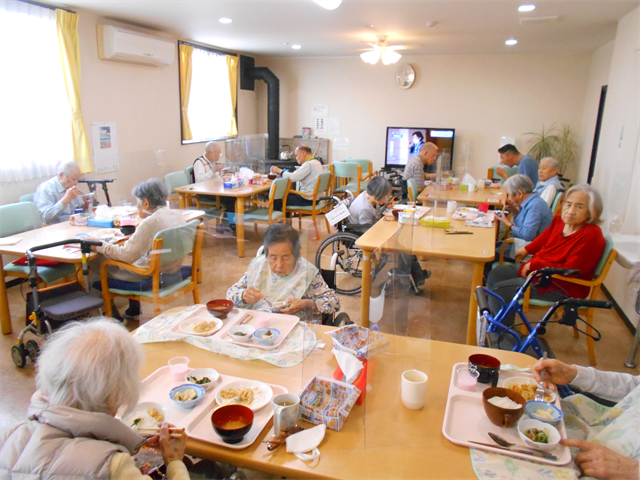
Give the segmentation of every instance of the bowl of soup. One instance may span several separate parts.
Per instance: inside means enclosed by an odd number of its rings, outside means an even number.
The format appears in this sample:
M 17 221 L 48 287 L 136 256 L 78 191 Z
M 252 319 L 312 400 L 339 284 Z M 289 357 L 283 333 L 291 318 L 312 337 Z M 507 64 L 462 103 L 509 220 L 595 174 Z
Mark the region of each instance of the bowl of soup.
M 246 434 L 250 431 L 253 424 L 254 414 L 252 410 L 248 407 L 243 405 L 234 404 L 220 407 L 213 411 L 211 416 L 211 420 L 214 430 L 222 439 L 225 443 L 236 444 L 242 441 Z
M 206 306 L 208 311 L 215 317 L 221 319 L 225 319 L 230 311 L 233 309 L 234 305 L 232 301 L 224 299 L 220 299 L 218 300 L 214 300 L 207 302 Z

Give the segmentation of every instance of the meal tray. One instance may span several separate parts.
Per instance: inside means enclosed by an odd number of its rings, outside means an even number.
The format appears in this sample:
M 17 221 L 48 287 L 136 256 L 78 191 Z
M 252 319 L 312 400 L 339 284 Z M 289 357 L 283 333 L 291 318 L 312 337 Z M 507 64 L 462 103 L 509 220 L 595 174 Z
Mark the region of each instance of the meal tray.
M 499 435 L 508 441 L 528 449 L 519 436 L 516 428 L 502 428 L 491 423 L 485 413 L 482 401 L 482 393 L 489 385 L 478 383 L 475 392 L 464 391 L 455 386 L 455 377 L 457 369 L 469 366 L 466 362 L 458 363 L 453 366 L 448 396 L 442 430 L 443 435 L 454 444 L 482 450 L 535 462 L 558 466 L 565 465 L 571 462 L 571 453 L 568 447 L 560 446 L 550 452 L 558 457 L 557 461 L 547 459 L 496 448 L 469 443 L 473 441 L 493 444 L 495 442 L 486 434 L 490 431 Z M 502 386 L 503 382 L 510 377 L 519 376 L 531 377 L 533 375 L 514 371 L 501 371 L 499 385 Z M 564 419 L 556 427 L 563 438 L 567 438 Z M 557 407 L 561 409 L 559 398 L 554 402 Z M 528 418 L 526 412 L 522 418 Z
M 279 348 L 300 321 L 297 316 L 250 310 L 238 308 L 234 308 L 223 321 L 224 324 L 222 328 L 208 338 L 219 340 L 223 340 L 236 345 L 264 350 L 273 350 Z M 229 328 L 239 323 L 245 316 L 245 314 L 252 315 L 252 319 L 244 324 L 258 329 L 256 322 L 262 318 L 268 318 L 269 322 L 268 327 L 279 330 L 280 335 L 274 344 L 266 346 L 261 344 L 256 340 L 252 339 L 246 342 L 239 342 L 232 339 L 228 333 Z M 179 326 L 182 321 L 195 316 L 208 315 L 207 307 L 203 305 L 199 308 L 194 310 L 189 316 L 184 318 L 171 327 L 172 332 L 183 335 L 188 335 L 180 330 Z
M 273 416 L 273 410 L 270 400 L 267 405 L 254 412 L 254 421 L 251 429 L 245 436 L 242 441 L 236 444 L 231 444 L 225 443 L 219 435 L 215 432 L 210 419 L 213 409 L 217 406 L 214 393 L 225 385 L 237 381 L 245 379 L 228 375 L 221 375 L 215 387 L 212 391 L 207 393 L 215 401 L 209 402 L 190 417 L 186 426 L 186 432 L 190 437 L 221 446 L 232 449 L 239 450 L 249 447 L 257 438 Z M 274 397 L 281 394 L 288 393 L 288 390 L 284 387 L 272 384 L 267 384 L 272 388 Z

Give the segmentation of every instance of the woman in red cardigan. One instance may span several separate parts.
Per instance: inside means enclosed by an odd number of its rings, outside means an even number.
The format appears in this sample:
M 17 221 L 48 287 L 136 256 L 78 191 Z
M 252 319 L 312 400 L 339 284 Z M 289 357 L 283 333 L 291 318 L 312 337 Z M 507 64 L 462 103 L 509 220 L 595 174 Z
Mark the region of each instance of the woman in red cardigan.
M 529 261 L 518 265 L 510 264 L 492 269 L 487 278 L 487 287 L 509 303 L 530 272 L 546 267 L 551 267 L 580 270 L 580 274 L 575 277 L 587 280 L 592 280 L 596 268 L 603 254 L 606 242 L 598 225 L 602 209 L 602 201 L 599 193 L 587 184 L 580 184 L 569 189 L 566 195 L 561 214 L 555 217 L 549 227 L 530 243 L 516 252 L 516 262 L 520 262 L 529 255 L 534 255 Z M 591 288 L 554 279 L 548 289 L 539 288 L 536 284 L 530 287 L 530 298 L 555 302 L 564 298 L 587 298 Z M 489 296 L 491 312 L 497 313 L 501 306 L 498 300 Z M 511 313 L 505 320 L 506 325 L 513 325 L 515 313 Z

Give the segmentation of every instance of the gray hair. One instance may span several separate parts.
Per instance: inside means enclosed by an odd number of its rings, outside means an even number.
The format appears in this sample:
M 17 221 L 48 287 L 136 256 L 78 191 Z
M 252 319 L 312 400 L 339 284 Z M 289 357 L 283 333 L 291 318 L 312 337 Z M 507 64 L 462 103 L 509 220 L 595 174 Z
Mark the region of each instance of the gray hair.
M 57 174 L 63 173 L 64 177 L 68 177 L 73 169 L 78 169 L 80 172 L 80 167 L 77 162 L 73 161 L 69 161 L 65 162 L 62 162 L 58 167 Z
M 49 403 L 91 412 L 113 413 L 121 407 L 131 408 L 138 403 L 140 384 L 139 371 L 144 359 L 144 353 L 139 343 L 135 341 L 128 331 L 114 320 L 103 317 L 97 317 L 88 321 L 81 322 L 71 322 L 53 334 L 47 341 L 38 360 L 37 366 L 36 385 L 48 398 Z
M 533 192 L 534 186 L 532 181 L 527 175 L 517 174 L 510 177 L 504 182 L 503 187 L 509 195 L 513 196 L 519 191 L 525 194 L 529 194 Z
M 589 184 L 584 183 L 582 184 L 575 185 L 568 190 L 565 195 L 564 200 L 566 202 L 572 193 L 583 193 L 587 195 L 589 199 L 588 203 L 589 217 L 586 223 L 589 224 L 599 224 L 603 208 L 603 202 L 599 192 L 590 186 Z
M 215 142 L 213 141 L 209 141 L 205 146 L 205 154 L 208 153 L 212 153 L 218 151 L 222 152 L 220 146 Z
M 434 143 L 430 142 L 425 142 L 420 149 L 419 153 L 422 153 L 428 151 L 437 151 L 437 147 Z
M 375 198 L 375 200 L 379 201 L 383 199 L 390 194 L 392 190 L 392 186 L 389 181 L 384 178 L 380 176 L 374 176 L 370 181 L 367 187 L 367 193 Z
M 560 165 L 558 161 L 558 160 L 553 157 L 545 157 L 540 160 L 540 164 L 545 161 L 549 163 L 549 168 L 553 169 L 558 170 Z
M 168 195 L 168 191 L 164 182 L 156 178 L 151 178 L 135 186 L 132 191 L 132 195 L 141 202 L 145 199 L 148 200 L 151 208 L 155 208 L 165 206 Z
M 265 256 L 268 256 L 269 247 L 274 244 L 288 242 L 292 247 L 294 256 L 296 260 L 300 257 L 301 245 L 298 232 L 290 225 L 282 223 L 278 223 L 268 227 L 265 231 L 264 235 L 263 244 L 265 248 Z

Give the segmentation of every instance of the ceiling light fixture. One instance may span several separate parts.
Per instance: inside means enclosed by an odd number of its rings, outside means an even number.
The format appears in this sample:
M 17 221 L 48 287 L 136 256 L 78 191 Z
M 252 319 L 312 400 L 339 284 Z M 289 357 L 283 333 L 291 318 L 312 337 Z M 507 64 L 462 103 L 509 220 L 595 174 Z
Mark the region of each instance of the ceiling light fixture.
M 388 49 L 384 49 L 382 52 L 381 56 L 382 62 L 384 65 L 394 64 L 395 63 L 401 58 L 400 54 L 393 50 Z
M 510 46 L 516 45 L 518 42 L 518 40 L 514 38 L 512 38 L 505 41 L 505 45 Z
M 364 52 L 360 55 L 362 60 L 366 63 L 372 64 L 372 65 L 377 63 L 380 58 L 382 50 L 380 46 L 375 46 L 373 50 Z
M 529 12 L 535 10 L 536 6 L 537 5 L 531 4 L 523 4 L 518 7 L 518 11 L 521 12 Z
M 342 2 L 342 0 L 312 0 L 316 3 L 322 7 L 328 10 L 333 10 L 339 7 Z
M 223 17 L 219 19 L 219 22 L 224 24 L 228 24 L 232 23 L 232 19 L 224 17 Z
M 383 64 L 387 65 L 396 63 L 401 57 L 401 55 L 391 48 L 383 47 L 376 45 L 373 50 L 367 51 L 361 54 L 360 55 L 362 60 L 366 63 L 374 65 L 381 59 Z
M 293 49 L 298 50 L 302 48 L 301 45 L 297 44 L 295 44 L 290 47 Z
M 427 21 L 426 24 L 426 26 L 430 28 L 436 26 L 437 24 L 437 22 L 435 21 Z

